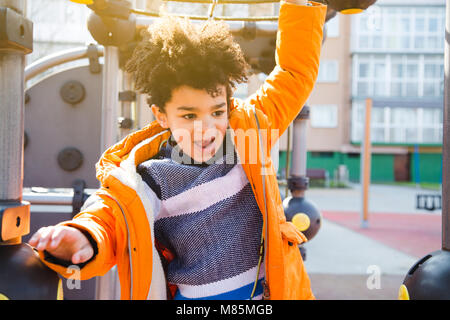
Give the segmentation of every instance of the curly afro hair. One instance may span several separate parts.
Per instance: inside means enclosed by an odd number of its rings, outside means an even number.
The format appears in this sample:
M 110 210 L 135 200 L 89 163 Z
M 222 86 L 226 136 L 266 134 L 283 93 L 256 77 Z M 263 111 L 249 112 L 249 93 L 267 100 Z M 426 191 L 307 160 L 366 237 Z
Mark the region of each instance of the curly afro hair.
M 204 89 L 212 96 L 219 94 L 218 86 L 222 85 L 226 86 L 228 103 L 230 101 L 232 90 L 236 84 L 247 81 L 249 66 L 240 47 L 234 40 L 227 24 L 212 20 L 199 24 L 192 23 L 186 18 L 181 18 L 165 15 L 147 29 L 141 32 L 142 39 L 137 45 L 125 68 L 129 72 L 134 74 L 136 90 L 149 95 L 148 103 L 157 105 L 162 112 L 166 112 L 164 106 L 171 98 L 172 91 L 179 86 L 186 85 L 196 89 Z

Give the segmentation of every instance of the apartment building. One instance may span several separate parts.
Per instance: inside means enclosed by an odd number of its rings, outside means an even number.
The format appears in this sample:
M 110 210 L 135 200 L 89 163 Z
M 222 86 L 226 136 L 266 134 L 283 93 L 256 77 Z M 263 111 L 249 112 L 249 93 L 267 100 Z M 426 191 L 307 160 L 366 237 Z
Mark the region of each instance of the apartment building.
M 369 97 L 373 102 L 371 117 L 372 165 L 372 181 L 388 182 L 395 181 L 440 182 L 442 167 L 442 110 L 443 106 L 445 5 L 445 0 L 427 1 L 407 1 L 380 0 L 364 13 L 350 16 L 339 14 L 327 23 L 328 35 L 323 47 L 318 80 L 308 102 L 311 107 L 311 117 L 308 130 L 308 168 L 318 168 L 327 169 L 331 177 L 340 164 L 348 168 L 350 180 L 358 181 L 360 170 L 360 145 L 364 130 L 365 101 Z M 284 165 L 286 143 L 281 143 L 280 171 Z

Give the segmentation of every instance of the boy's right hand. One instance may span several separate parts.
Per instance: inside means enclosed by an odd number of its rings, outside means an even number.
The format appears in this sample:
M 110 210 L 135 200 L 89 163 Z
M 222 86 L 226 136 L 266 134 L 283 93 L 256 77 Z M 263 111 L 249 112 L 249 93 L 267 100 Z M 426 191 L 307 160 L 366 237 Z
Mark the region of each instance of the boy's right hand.
M 57 258 L 72 262 L 74 265 L 88 261 L 93 256 L 94 251 L 87 237 L 79 230 L 75 228 L 66 226 L 50 226 L 41 228 L 31 237 L 28 243 L 39 251 L 45 250 L 49 253 Z

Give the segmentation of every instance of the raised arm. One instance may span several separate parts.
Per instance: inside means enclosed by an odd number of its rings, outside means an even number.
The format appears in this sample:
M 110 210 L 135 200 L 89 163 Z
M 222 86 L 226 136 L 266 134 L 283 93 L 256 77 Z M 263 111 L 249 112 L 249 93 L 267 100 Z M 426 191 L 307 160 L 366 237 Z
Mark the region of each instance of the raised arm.
M 272 129 L 278 129 L 280 137 L 303 107 L 313 88 L 317 78 L 326 12 L 326 6 L 312 1 L 307 6 L 305 0 L 286 0 L 281 2 L 276 47 L 276 66 L 259 89 L 255 93 L 245 100 L 245 104 L 250 104 L 263 111 L 269 119 Z

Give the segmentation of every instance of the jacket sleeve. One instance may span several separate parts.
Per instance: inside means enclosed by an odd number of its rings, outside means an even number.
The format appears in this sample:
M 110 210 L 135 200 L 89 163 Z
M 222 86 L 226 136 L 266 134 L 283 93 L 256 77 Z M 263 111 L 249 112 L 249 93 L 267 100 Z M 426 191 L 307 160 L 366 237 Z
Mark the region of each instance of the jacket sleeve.
M 276 66 L 266 79 L 262 86 L 252 95 L 245 100 L 244 104 L 250 104 L 261 110 L 268 118 L 271 129 L 278 129 L 280 137 L 301 110 L 312 90 L 317 78 L 326 12 L 326 6 L 315 2 L 310 2 L 311 6 L 303 6 L 281 1 L 276 44 Z M 277 141 L 271 141 L 272 145 Z
M 120 210 L 114 200 L 95 194 L 86 201 L 91 202 L 88 206 L 83 207 L 82 211 L 69 221 L 62 222 L 58 225 L 74 227 L 85 233 L 93 246 L 95 254 L 93 258 L 86 263 L 79 265 L 80 269 L 80 280 L 84 280 L 103 275 L 111 269 L 116 263 L 117 241 L 116 243 L 117 232 L 121 232 L 120 221 L 117 217 L 117 210 Z M 69 268 L 70 262 L 64 262 L 55 258 L 44 251 L 39 253 L 42 261 L 49 267 L 66 278 L 74 277 L 73 269 Z

